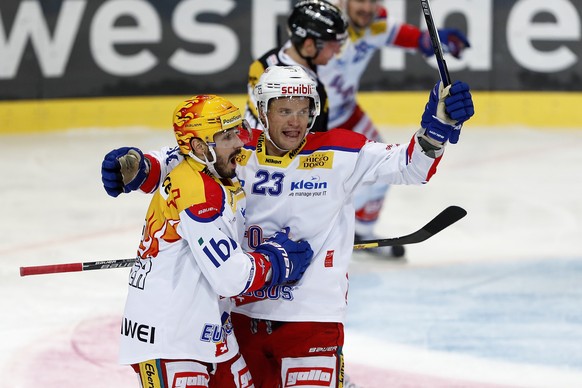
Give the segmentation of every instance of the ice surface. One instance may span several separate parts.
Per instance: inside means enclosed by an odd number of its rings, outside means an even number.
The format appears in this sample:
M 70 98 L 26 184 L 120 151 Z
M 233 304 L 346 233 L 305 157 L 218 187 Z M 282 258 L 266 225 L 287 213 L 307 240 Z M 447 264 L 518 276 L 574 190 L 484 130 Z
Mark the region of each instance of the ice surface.
M 468 211 L 467 217 L 427 241 L 407 247 L 407 264 L 397 264 L 357 252 L 352 263 L 345 352 L 347 372 L 360 387 L 582 387 L 582 169 L 582 130 L 510 128 L 471 128 L 467 124 L 457 145 L 449 146 L 434 178 L 425 186 L 391 187 L 376 233 L 390 238 L 415 231 L 448 205 L 459 205 Z M 20 266 L 125 258 L 134 256 L 149 198 L 139 194 L 108 198 L 100 184 L 100 163 L 106 151 L 127 144 L 148 150 L 175 143 L 170 130 L 123 129 L 87 129 L 46 134 L 9 135 L 0 137 L 0 296 L 0 368 L 4 377 L 0 386 L 13 388 L 136 387 L 137 383 L 130 368 L 116 365 L 118 323 L 126 292 L 127 269 L 118 269 L 24 277 L 19 277 Z M 385 128 L 384 138 L 392 142 L 407 142 L 414 129 Z

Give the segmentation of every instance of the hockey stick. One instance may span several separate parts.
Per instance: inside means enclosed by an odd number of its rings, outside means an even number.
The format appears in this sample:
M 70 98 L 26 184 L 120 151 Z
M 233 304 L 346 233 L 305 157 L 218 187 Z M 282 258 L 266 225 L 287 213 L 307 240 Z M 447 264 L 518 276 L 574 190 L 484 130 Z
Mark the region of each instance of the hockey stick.
M 20 267 L 20 277 L 31 275 L 48 274 L 54 273 L 75 272 L 91 270 L 131 267 L 135 262 L 137 258 L 133 258 L 129 259 L 124 259 L 88 262 L 83 262 L 63 264 L 59 264 L 35 266 Z
M 449 206 L 423 227 L 415 232 L 404 236 L 393 238 L 374 240 L 361 241 L 355 244 L 354 245 L 354 249 L 364 249 L 388 246 L 414 244 L 424 241 L 433 236 L 464 217 L 468 213 L 463 208 L 456 206 Z
M 421 242 L 426 240 L 464 217 L 467 213 L 463 208 L 456 206 L 449 206 L 423 227 L 419 230 L 408 235 L 394 238 L 362 241 L 358 243 L 354 244 L 354 249 L 364 249 L 387 246 L 412 244 Z M 20 277 L 24 276 L 45 274 L 71 272 L 78 272 L 82 271 L 130 267 L 134 265 L 136 258 L 124 259 L 75 263 L 20 267 Z
M 435 26 L 430 7 L 429 0 L 420 0 L 421 5 L 427 26 L 429 34 L 439 69 L 440 77 L 444 88 L 451 84 L 451 81 L 446 62 L 444 58 L 441 44 L 437 30 Z

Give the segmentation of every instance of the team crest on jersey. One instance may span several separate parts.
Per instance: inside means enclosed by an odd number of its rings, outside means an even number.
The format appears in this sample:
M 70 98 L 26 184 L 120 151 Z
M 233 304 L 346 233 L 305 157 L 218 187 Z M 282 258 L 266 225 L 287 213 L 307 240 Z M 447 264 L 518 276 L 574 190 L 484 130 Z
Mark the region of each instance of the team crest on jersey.
M 129 281 L 129 285 L 136 288 L 144 290 L 145 286 L 146 279 L 151 270 L 152 266 L 152 262 L 151 258 L 144 259 L 138 258 L 135 262 L 130 272 Z
M 223 262 L 226 262 L 233 252 L 237 249 L 238 245 L 234 240 L 230 238 L 226 239 L 219 239 L 218 241 L 213 238 L 206 242 L 201 236 L 197 242 L 201 246 L 203 251 L 208 258 L 214 265 L 216 268 L 220 267 Z
M 332 169 L 333 165 L 333 161 L 334 153 L 329 151 L 327 152 L 316 152 L 310 155 L 300 157 L 299 162 L 297 169 L 302 170 L 308 170 L 318 168 Z

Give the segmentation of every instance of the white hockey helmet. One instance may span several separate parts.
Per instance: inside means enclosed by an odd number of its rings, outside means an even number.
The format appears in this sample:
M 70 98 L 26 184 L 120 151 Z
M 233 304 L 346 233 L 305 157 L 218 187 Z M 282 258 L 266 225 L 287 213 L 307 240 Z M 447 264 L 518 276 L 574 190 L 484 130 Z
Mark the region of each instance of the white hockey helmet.
M 312 128 L 316 118 L 319 116 L 321 108 L 320 98 L 317 89 L 317 82 L 312 79 L 302 67 L 298 66 L 270 66 L 264 71 L 254 89 L 254 96 L 257 103 L 257 110 L 262 123 L 267 130 L 267 135 L 269 130 L 267 115 L 269 104 L 272 99 L 296 97 L 310 98 L 310 110 L 308 126 L 308 131 Z

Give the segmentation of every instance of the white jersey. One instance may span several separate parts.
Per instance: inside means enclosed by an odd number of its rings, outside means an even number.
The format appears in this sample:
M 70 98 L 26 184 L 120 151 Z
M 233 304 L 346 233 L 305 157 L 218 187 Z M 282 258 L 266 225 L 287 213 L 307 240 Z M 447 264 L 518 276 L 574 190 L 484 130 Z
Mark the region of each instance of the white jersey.
M 283 227 L 289 226 L 292 240 L 308 240 L 314 252 L 313 260 L 300 281 L 295 285 L 276 286 L 235 297 L 237 306 L 232 310 L 254 318 L 279 321 L 343 322 L 347 303 L 348 281 L 348 265 L 353 252 L 354 220 L 353 193 L 358 185 L 381 181 L 390 184 L 420 184 L 428 182 L 441 158 L 433 159 L 424 154 L 415 136 L 406 145 L 390 145 L 368 141 L 363 135 L 347 130 L 332 130 L 327 132 L 308 134 L 305 141 L 299 148 L 279 157 L 265 155 L 265 135 L 255 136 L 252 143 L 246 145 L 241 155 L 237 172 L 247 194 L 247 228 L 245 241 L 246 249 L 252 249 Z M 164 161 L 160 164 L 162 177 L 173 162 L 170 157 L 169 164 Z
M 356 97 L 360 84 L 360 80 L 370 61 L 378 50 L 386 46 L 397 45 L 405 47 L 413 44 L 407 37 L 414 35 L 413 39 L 417 39 L 419 32 L 418 28 L 408 25 L 399 24 L 387 18 L 385 10 L 381 7 L 379 12 L 371 26 L 361 31 L 357 32 L 350 26 L 348 30 L 349 36 L 340 53 L 325 65 L 319 66 L 317 71 L 320 79 L 325 86 L 328 95 L 329 107 L 328 128 L 335 128 L 345 123 L 355 110 L 357 104 Z
M 189 158 L 177 165 L 165 179 L 154 195 L 147 213 L 142 239 L 138 249 L 138 259 L 130 272 L 128 295 L 121 328 L 120 362 L 126 365 L 159 358 L 176 359 L 192 359 L 211 363 L 229 360 L 238 353 L 238 345 L 232 332 L 230 313 L 232 302 L 229 297 L 247 290 L 254 279 L 254 260 L 242 251 L 240 243 L 243 239 L 246 200 L 239 182 L 221 183 L 202 171 L 204 166 Z

